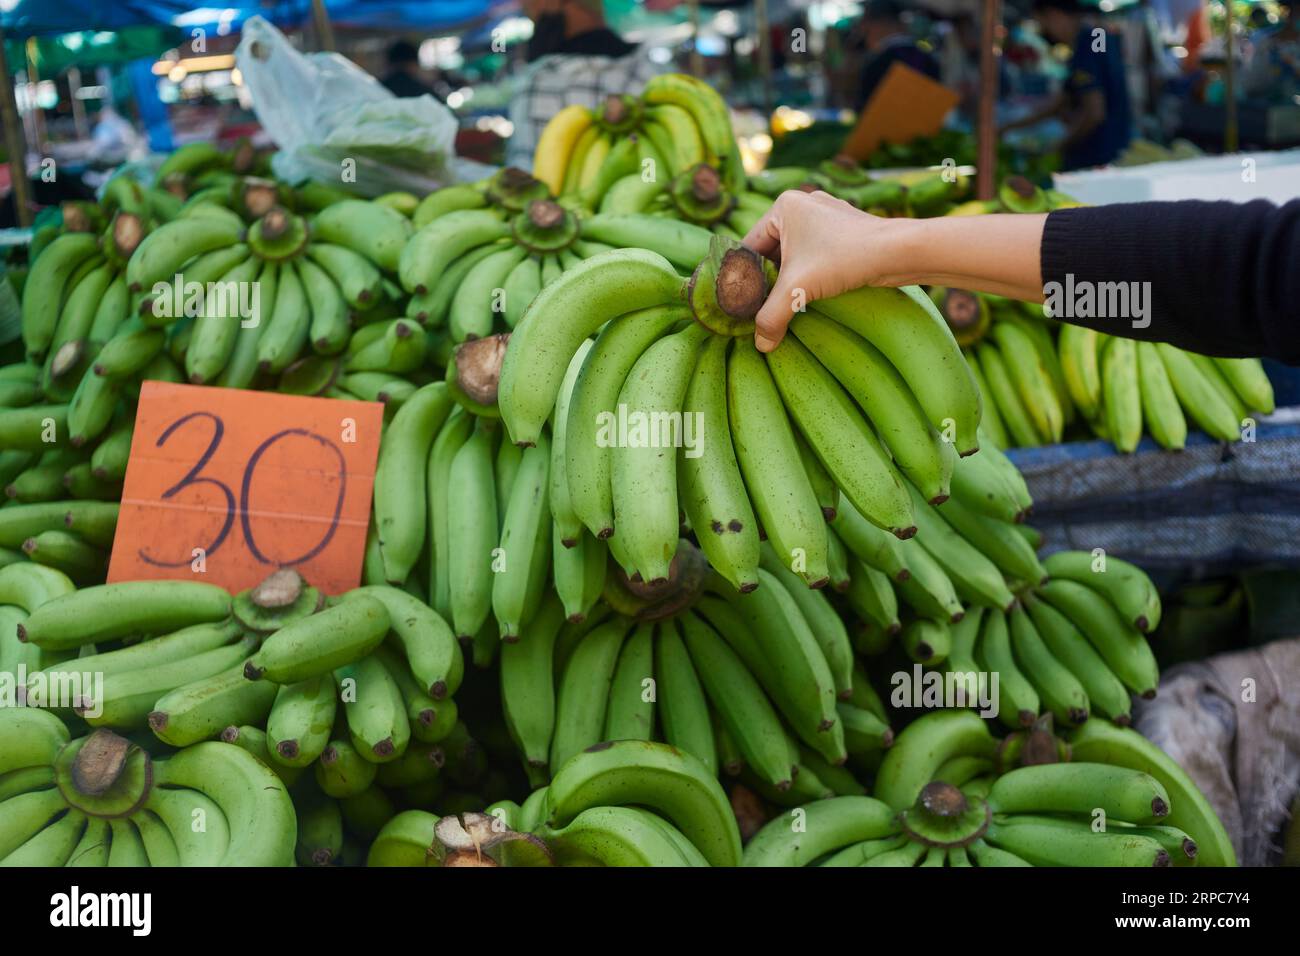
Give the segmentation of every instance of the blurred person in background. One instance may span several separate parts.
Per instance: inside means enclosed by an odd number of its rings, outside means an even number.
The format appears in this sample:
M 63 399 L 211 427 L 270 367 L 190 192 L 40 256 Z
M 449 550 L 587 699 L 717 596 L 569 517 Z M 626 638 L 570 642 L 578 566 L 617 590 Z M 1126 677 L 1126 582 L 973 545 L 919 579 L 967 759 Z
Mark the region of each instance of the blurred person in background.
M 419 62 L 418 48 L 407 40 L 399 40 L 391 44 L 387 52 L 388 71 L 381 80 L 382 84 L 397 97 L 416 97 L 429 94 L 442 101 L 434 89 L 422 77 Z
M 1254 50 L 1243 78 L 1243 85 L 1247 95 L 1274 102 L 1289 102 L 1300 92 L 1300 0 L 1292 1 L 1280 26 L 1267 31 L 1257 32 Z
M 511 98 L 510 115 L 513 131 L 507 150 L 507 165 L 530 170 L 536 145 L 543 127 L 562 108 L 576 104 L 595 108 L 610 94 L 639 93 L 649 79 L 660 71 L 638 46 L 626 42 L 606 24 L 602 0 L 522 0 L 523 11 L 534 22 L 534 33 L 527 46 L 526 64 Z
M 1066 127 L 1060 145 L 1063 169 L 1070 170 L 1105 165 L 1118 157 L 1130 142 L 1132 121 L 1121 36 L 1110 33 L 1086 17 L 1079 0 L 1033 0 L 1033 13 L 1043 34 L 1051 43 L 1068 45 L 1072 48 L 1065 85 L 1046 108 L 1003 127 L 1003 131 L 1033 125 L 1052 118 L 1059 119 Z
M 860 113 L 894 62 L 900 62 L 937 81 L 940 77 L 939 63 L 933 55 L 920 47 L 903 21 L 903 7 L 900 0 L 867 0 L 861 22 L 861 27 L 867 50 L 867 56 L 860 75 L 854 109 Z

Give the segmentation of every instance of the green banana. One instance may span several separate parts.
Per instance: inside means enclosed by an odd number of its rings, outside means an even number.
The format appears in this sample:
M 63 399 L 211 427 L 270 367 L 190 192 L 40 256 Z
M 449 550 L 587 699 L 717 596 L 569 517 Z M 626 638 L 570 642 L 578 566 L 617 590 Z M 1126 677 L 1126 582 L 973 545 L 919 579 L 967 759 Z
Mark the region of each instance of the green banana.
M 548 765 L 556 712 L 556 692 L 554 674 L 554 656 L 556 640 L 563 622 L 563 612 L 553 597 L 543 602 L 525 640 L 505 643 L 501 649 L 500 676 L 502 708 L 507 727 L 529 766 L 540 769 Z
M 1106 818 L 1140 824 L 1155 821 L 1168 815 L 1170 807 L 1168 792 L 1154 777 L 1141 771 L 1098 763 L 1070 762 L 1021 767 L 999 777 L 994 781 L 987 798 L 990 807 L 997 813 L 1068 813 L 1090 816 L 1101 810 Z
M 1154 697 L 1159 680 L 1158 666 L 1146 639 L 1126 621 L 1108 600 L 1097 592 L 1074 581 L 1062 579 L 1050 581 L 1038 589 L 1038 594 L 1070 620 L 1089 640 L 1118 678 L 1132 691 L 1148 698 Z
M 1005 725 L 1013 728 L 1030 725 L 1039 713 L 1040 699 L 1036 691 L 1015 661 L 1006 617 L 1000 612 L 986 614 L 976 651 L 976 658 L 985 672 L 998 675 L 998 716 Z
M 386 271 L 394 272 L 398 270 L 402 253 L 413 232 L 411 221 L 400 213 L 380 203 L 356 200 L 343 200 L 326 207 L 313 218 L 310 229 L 313 241 L 323 241 L 349 247 Z
M 504 516 L 499 544 L 501 568 L 494 574 L 492 590 L 492 607 L 503 640 L 517 639 L 535 607 L 534 597 L 540 594 L 539 582 L 544 581 L 551 552 L 549 537 L 551 529 L 548 504 L 550 451 L 548 437 L 539 434 L 537 444 L 524 450 Z
M 1179 401 L 1189 416 L 1212 437 L 1221 441 L 1235 441 L 1240 439 L 1240 422 L 1233 408 L 1209 379 L 1204 374 L 1190 354 L 1165 343 L 1157 343 L 1157 349 Z
M 733 442 L 745 484 L 763 527 L 779 558 L 813 587 L 821 587 L 828 579 L 826 560 L 826 528 L 822 513 L 795 444 L 792 428 L 767 364 L 751 343 L 739 339 L 733 346 L 727 368 L 728 410 Z
M 426 530 L 430 555 L 430 577 L 428 590 L 431 606 L 443 617 L 450 616 L 450 563 L 452 559 L 448 543 L 448 503 L 447 492 L 451 465 L 458 450 L 469 437 L 473 429 L 474 419 L 457 403 L 430 447 L 426 476 L 427 526 Z M 498 502 L 498 516 L 504 518 L 504 510 Z M 502 476 L 502 469 L 498 467 L 495 473 L 499 482 Z
M 549 763 L 553 773 L 558 773 L 569 758 L 600 741 L 604 729 L 609 690 L 628 626 L 626 619 L 616 618 L 589 632 L 574 649 L 567 662 L 558 689 Z
M 244 677 L 245 664 L 237 664 L 232 668 L 179 687 L 158 698 L 148 716 L 149 726 L 159 740 L 176 747 L 184 747 L 217 737 L 227 726 L 248 724 L 256 726 L 263 723 L 273 704 L 276 694 L 276 687 L 269 682 L 249 682 Z
M 841 849 L 868 841 L 879 840 L 896 832 L 895 809 L 880 800 L 865 796 L 838 796 L 812 803 L 777 817 L 765 825 L 746 845 L 743 857 L 743 866 L 800 867 Z
M 1137 372 L 1139 382 L 1142 412 L 1147 428 L 1162 447 L 1176 450 L 1184 448 L 1187 432 L 1186 420 L 1156 345 L 1150 342 L 1136 342 Z
M 1103 404 L 1102 409 L 1108 438 L 1120 452 L 1132 452 L 1136 448 L 1142 433 L 1142 400 L 1138 377 L 1137 343 L 1129 339 L 1112 337 L 1103 346 L 1101 354 L 1101 368 L 1103 391 Z
M 433 382 L 420 389 L 402 405 L 385 432 L 375 475 L 374 505 L 379 534 L 379 544 L 388 581 L 395 584 L 405 581 L 424 546 L 426 497 L 418 492 L 420 485 L 419 476 L 425 473 L 435 437 L 451 411 L 452 400 L 443 382 Z
M 552 424 L 551 458 L 549 477 L 549 500 L 559 542 L 566 548 L 573 547 L 577 542 L 583 530 L 582 522 L 574 510 L 570 500 L 566 446 L 569 406 L 576 381 L 585 359 L 593 344 L 592 340 L 585 340 L 571 359 L 557 399 Z
M 835 379 L 796 338 L 789 338 L 767 355 L 767 363 L 782 399 L 810 444 L 845 495 L 866 518 L 900 538 L 906 538 L 915 533 L 913 509 L 907 491 L 886 452 L 848 395 Z
M 1070 671 L 1086 691 L 1093 712 L 1122 725 L 1131 723 L 1131 705 L 1129 692 L 1083 635 L 1065 616 L 1049 604 L 1031 595 L 1024 595 L 1025 606 L 1040 636 L 1053 656 Z
M 307 245 L 306 254 L 335 280 L 345 300 L 353 309 L 364 311 L 373 306 L 383 294 L 383 276 L 367 258 L 345 246 L 313 241 Z
M 175 690 L 226 672 L 242 663 L 256 646 L 256 638 L 247 637 L 237 642 L 163 663 L 157 663 L 104 674 L 97 698 L 88 689 L 74 707 L 90 726 L 135 729 L 144 727 L 150 714 L 162 697 Z M 67 669 L 75 668 L 89 674 L 94 663 L 69 662 L 60 666 Z
M 806 587 L 800 579 L 781 563 L 770 547 L 763 547 L 761 554 L 762 567 L 783 585 L 808 624 L 824 655 L 832 674 L 837 696 L 844 698 L 851 694 L 852 685 L 853 649 L 843 622 L 823 593 Z
M 104 585 L 82 589 L 37 608 L 18 628 L 19 638 L 48 650 L 68 649 L 138 633 L 171 632 L 191 625 L 219 621 L 229 616 L 231 609 L 231 596 L 221 588 L 203 583 L 174 581 L 137 581 Z
M 291 767 L 304 767 L 314 762 L 328 745 L 336 711 L 337 697 L 332 675 L 328 673 L 302 681 L 283 685 L 279 688 L 267 719 L 266 729 L 268 746 L 272 759 Z
M 23 342 L 28 355 L 37 358 L 44 356 L 55 336 L 63 302 L 65 290 L 71 288 L 70 279 L 98 250 L 98 237 L 92 234 L 68 232 L 59 236 L 43 249 L 41 254 L 33 263 L 23 288 L 21 325 Z
M 565 476 L 569 491 L 569 502 L 575 515 L 597 537 L 606 538 L 613 534 L 614 520 L 611 484 L 612 448 L 597 439 L 602 418 L 616 413 L 619 394 L 632 368 L 644 352 L 676 323 L 691 317 L 689 309 L 681 305 L 668 305 L 632 311 L 611 320 L 600 332 L 581 364 L 566 411 L 564 428 Z
M 481 629 L 492 609 L 493 575 L 493 553 L 498 543 L 498 521 L 494 483 L 492 472 L 494 444 L 497 429 L 489 422 L 480 420 L 472 435 L 457 452 L 452 462 L 447 490 L 447 538 L 449 553 L 456 556 L 449 569 L 449 601 L 452 621 L 456 635 L 464 641 Z
M 990 342 L 983 342 L 976 348 L 976 355 L 1000 417 L 1015 445 L 1022 447 L 1036 447 L 1044 443 L 1034 422 L 1025 407 L 1004 360 L 998 348 Z
M 661 626 L 655 639 L 654 669 L 662 730 L 666 742 L 700 759 L 714 775 L 717 771 L 717 753 L 707 699 L 698 673 L 680 633 L 678 623 L 668 620 Z
M 495 211 L 483 209 L 460 209 L 447 212 L 432 223 L 415 231 L 401 251 L 397 271 L 403 287 L 409 292 L 422 293 L 430 288 L 451 263 L 472 249 L 509 236 L 511 227 L 499 217 Z
M 836 322 L 810 311 L 796 315 L 789 328 L 860 404 L 899 468 L 917 487 L 926 501 L 937 503 L 948 496 L 955 456 L 951 444 L 945 441 L 930 423 L 907 384 L 889 361 L 868 341 Z
M 670 563 L 677 551 L 680 524 L 677 497 L 677 451 L 660 447 L 662 433 L 628 446 L 617 445 L 611 452 L 611 474 L 615 533 L 624 552 L 644 581 L 650 584 L 668 580 Z M 652 345 L 635 363 L 618 397 L 618 408 L 642 416 L 649 428 L 680 413 L 698 351 L 708 333 L 702 326 L 694 323 L 681 332 L 669 336 Z M 679 417 L 681 429 L 687 426 Z
M 1151 633 L 1158 627 L 1161 617 L 1161 606 L 1159 594 L 1148 576 L 1137 566 L 1112 556 L 1080 551 L 1061 551 L 1049 556 L 1043 566 L 1052 578 L 1074 581 L 1100 593 L 1135 627 L 1143 633 Z
M 942 766 L 955 756 L 992 757 L 996 743 L 982 719 L 969 710 L 941 710 L 927 713 L 911 723 L 895 740 L 893 746 L 887 751 L 878 771 L 875 790 L 877 799 L 898 811 L 913 806 L 922 789 L 931 781 Z
M 969 455 L 979 448 L 977 429 L 980 417 L 980 396 L 978 387 L 944 319 L 927 295 L 914 285 L 895 289 L 865 287 L 817 302 L 812 308 L 850 329 L 875 346 L 896 367 L 939 434 L 950 436 L 959 455 Z
M 414 678 L 434 701 L 447 701 L 459 688 L 463 675 L 463 657 L 459 643 L 445 621 L 425 602 L 397 588 L 379 585 L 356 588 L 350 595 L 372 597 L 384 605 L 388 612 L 393 633 Z
M 318 677 L 363 658 L 382 642 L 392 624 L 386 605 L 366 594 L 351 593 L 332 607 L 289 623 L 271 635 L 248 660 L 244 672 L 250 681 L 265 679 L 280 684 L 292 684 Z
M 686 846 L 694 847 L 684 838 L 675 841 L 663 829 L 672 825 L 645 811 L 631 807 L 611 806 L 595 806 L 578 813 L 568 825 L 561 828 L 543 828 L 541 835 L 556 852 L 561 863 L 569 856 L 594 859 L 607 866 L 709 866 L 698 850 L 693 854 L 684 851 Z
M 679 623 L 691 663 L 723 725 L 743 756 L 745 763 L 764 780 L 780 791 L 791 787 L 793 767 L 781 722 L 758 682 L 728 645 L 703 621 L 691 614 L 681 616 Z M 661 637 L 669 635 L 680 643 L 676 633 L 667 632 Z
M 1091 720 L 1067 735 L 1075 759 L 1108 764 L 1143 771 L 1156 778 L 1165 789 L 1170 799 L 1170 813 L 1163 818 L 1163 824 L 1184 830 L 1198 846 L 1197 866 L 1236 866 L 1236 858 L 1233 845 L 1212 806 L 1179 764 L 1157 746 L 1133 730 L 1101 721 Z
M 637 626 L 623 643 L 610 684 L 605 716 L 604 740 L 649 740 L 653 738 L 657 694 L 653 663 L 655 625 L 644 623 Z M 647 700 L 647 689 L 652 692 Z
M 339 686 L 351 742 L 356 751 L 366 759 L 378 763 L 385 763 L 401 757 L 410 741 L 411 730 L 404 700 L 397 683 L 377 655 L 369 655 L 338 668 L 333 674 Z
M 1052 653 L 1023 607 L 1017 606 L 1009 612 L 1009 634 L 1015 659 L 1021 670 L 1037 692 L 1044 708 L 1053 714 L 1060 725 L 1070 726 L 1077 725 L 1088 719 L 1090 703 L 1087 693 L 1080 681 Z
M 198 791 L 210 798 L 222 809 L 229 828 L 230 843 L 221 861 L 221 866 L 286 866 L 291 864 L 297 831 L 292 803 L 280 779 L 256 758 L 234 746 L 218 742 L 204 742 L 155 762 L 156 781 L 164 786 L 183 787 Z
M 1031 816 L 1009 816 L 1004 818 L 995 816 L 985 837 L 988 842 L 1037 866 L 1170 866 L 1170 857 L 1158 841 L 1148 836 L 1127 833 L 1121 828 L 1096 832 L 1087 823 L 1065 819 Z
M 563 603 L 565 613 L 569 621 L 579 622 L 586 618 L 601 597 L 606 578 L 609 552 L 604 541 L 594 537 L 584 528 L 574 547 L 564 547 L 558 526 L 552 532 L 552 574 L 556 593 Z

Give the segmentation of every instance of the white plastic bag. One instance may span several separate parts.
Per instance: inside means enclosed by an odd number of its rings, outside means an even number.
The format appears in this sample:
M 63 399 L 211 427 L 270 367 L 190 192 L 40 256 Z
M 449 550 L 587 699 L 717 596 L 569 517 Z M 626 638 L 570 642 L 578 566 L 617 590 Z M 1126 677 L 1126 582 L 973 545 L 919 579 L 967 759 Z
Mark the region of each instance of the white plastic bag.
M 300 54 L 277 28 L 259 16 L 245 23 L 235 59 L 261 124 L 281 150 L 271 159 L 275 175 L 293 184 L 311 179 L 371 197 L 399 189 L 422 194 L 457 180 L 453 145 L 458 122 L 450 110 L 431 96 L 397 98 L 374 78 L 338 53 Z

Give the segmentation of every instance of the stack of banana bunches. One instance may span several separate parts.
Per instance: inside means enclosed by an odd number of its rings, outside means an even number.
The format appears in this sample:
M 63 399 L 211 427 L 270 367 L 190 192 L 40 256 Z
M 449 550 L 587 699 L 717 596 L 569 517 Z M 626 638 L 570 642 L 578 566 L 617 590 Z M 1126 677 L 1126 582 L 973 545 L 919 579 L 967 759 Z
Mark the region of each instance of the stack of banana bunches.
M 480 183 L 361 201 L 328 187 L 295 188 L 264 178 L 265 157 L 192 145 L 170 156 L 153 184 L 115 178 L 98 204 L 70 205 L 9 276 L 22 290 L 22 335 L 0 377 L 0 863 L 40 865 L 715 866 L 756 865 L 1232 865 L 1234 850 L 1212 808 L 1179 766 L 1130 727 L 1133 699 L 1156 694 L 1160 597 L 1142 570 L 1102 551 L 1041 553 L 1025 481 L 999 448 L 1017 441 L 989 370 L 1001 367 L 1038 441 L 1058 440 L 1067 406 L 1105 434 L 1154 422 L 1142 350 L 1116 337 L 1067 354 L 1067 337 L 1017 305 L 918 289 L 859 289 L 812 305 L 770 355 L 753 348 L 753 319 L 776 273 L 737 242 L 779 190 L 812 183 L 891 214 L 969 212 L 961 184 L 939 176 L 878 182 L 843 164 L 745 178 L 725 107 L 712 88 L 673 74 L 594 110 L 566 109 L 543 131 L 533 176 L 509 168 Z M 384 403 L 372 520 L 359 587 L 327 596 L 289 567 L 235 596 L 200 580 L 105 582 L 141 381 L 149 379 Z M 1253 370 L 1161 350 L 1162 414 L 1266 403 Z M 1014 183 L 999 209 L 1066 201 Z M 990 335 L 964 353 L 947 320 L 954 312 Z M 247 298 L 207 294 L 208 283 L 257 291 Z

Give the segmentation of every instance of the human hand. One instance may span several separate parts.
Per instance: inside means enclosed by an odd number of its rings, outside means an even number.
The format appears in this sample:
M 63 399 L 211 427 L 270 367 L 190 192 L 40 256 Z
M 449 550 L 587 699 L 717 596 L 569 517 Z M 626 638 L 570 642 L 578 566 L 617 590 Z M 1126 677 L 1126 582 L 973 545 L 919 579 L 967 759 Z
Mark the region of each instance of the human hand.
M 779 345 L 795 312 L 804 310 L 811 301 L 830 297 L 867 284 L 880 284 L 887 268 L 878 253 L 880 242 L 893 220 L 873 216 L 821 191 L 809 193 L 795 190 L 784 192 L 746 235 L 743 244 L 780 265 L 779 278 L 756 317 L 755 345 L 765 353 Z

